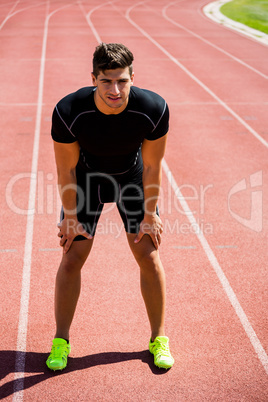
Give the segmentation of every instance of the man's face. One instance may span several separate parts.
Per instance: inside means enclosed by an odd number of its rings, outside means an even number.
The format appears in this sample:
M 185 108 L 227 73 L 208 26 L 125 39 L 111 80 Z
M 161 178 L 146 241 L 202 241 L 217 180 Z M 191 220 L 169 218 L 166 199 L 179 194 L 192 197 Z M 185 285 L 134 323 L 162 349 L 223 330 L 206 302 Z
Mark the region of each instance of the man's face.
M 134 73 L 130 76 L 128 67 L 124 68 L 116 68 L 118 69 L 100 71 L 99 75 L 96 77 L 92 74 L 93 85 L 97 87 L 95 94 L 95 102 L 97 107 L 102 113 L 107 114 L 118 114 L 124 110 L 127 105 L 130 91 L 130 88 L 133 83 Z

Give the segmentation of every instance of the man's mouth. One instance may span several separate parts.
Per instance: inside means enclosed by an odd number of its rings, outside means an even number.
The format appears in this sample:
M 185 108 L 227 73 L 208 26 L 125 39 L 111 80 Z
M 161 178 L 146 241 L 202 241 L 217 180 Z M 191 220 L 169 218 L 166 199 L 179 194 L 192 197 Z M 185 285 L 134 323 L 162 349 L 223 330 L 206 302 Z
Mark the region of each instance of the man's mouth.
M 108 96 L 108 100 L 109 99 L 113 101 L 116 101 L 122 98 L 120 97 L 114 97 Z

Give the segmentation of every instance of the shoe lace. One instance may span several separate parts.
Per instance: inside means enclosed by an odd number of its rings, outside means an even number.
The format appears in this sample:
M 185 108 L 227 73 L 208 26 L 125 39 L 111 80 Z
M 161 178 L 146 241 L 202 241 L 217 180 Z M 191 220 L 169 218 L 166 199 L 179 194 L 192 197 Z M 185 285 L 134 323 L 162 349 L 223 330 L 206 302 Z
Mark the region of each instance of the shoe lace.
M 160 340 L 156 340 L 155 350 L 156 350 L 157 355 L 159 355 L 167 357 L 171 357 L 168 344 Z
M 59 345 L 55 346 L 54 344 L 52 348 L 51 354 L 53 358 L 58 358 L 62 357 L 62 356 L 66 351 L 64 347 Z

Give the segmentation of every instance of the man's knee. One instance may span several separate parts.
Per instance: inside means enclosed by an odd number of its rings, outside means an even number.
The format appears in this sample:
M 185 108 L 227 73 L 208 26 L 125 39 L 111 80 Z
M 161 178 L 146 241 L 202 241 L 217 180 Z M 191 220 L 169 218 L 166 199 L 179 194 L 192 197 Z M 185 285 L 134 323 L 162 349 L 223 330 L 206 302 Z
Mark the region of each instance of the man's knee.
M 159 256 L 159 254 L 157 250 L 149 251 L 151 250 L 140 250 L 136 255 L 136 259 L 141 268 L 155 270 L 157 270 L 159 266 L 161 263 Z
M 86 247 L 86 242 L 88 243 L 87 239 L 86 241 L 77 242 L 73 242 L 73 243 L 69 251 L 65 254 L 63 254 L 61 262 L 61 266 L 65 271 L 69 272 L 73 272 L 81 269 L 86 261 L 87 258 L 91 248 L 91 246 Z
M 78 256 L 72 256 L 74 255 L 66 257 L 64 255 L 63 257 L 60 266 L 65 272 L 69 273 L 73 273 L 77 271 L 80 271 L 83 266 L 85 261 Z

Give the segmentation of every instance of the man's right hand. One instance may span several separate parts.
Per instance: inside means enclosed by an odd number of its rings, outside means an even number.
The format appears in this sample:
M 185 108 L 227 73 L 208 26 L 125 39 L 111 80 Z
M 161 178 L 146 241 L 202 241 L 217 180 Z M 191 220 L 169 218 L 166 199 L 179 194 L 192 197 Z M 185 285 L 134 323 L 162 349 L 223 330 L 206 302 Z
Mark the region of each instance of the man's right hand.
M 58 237 L 62 238 L 61 239 L 60 242 L 60 246 L 64 247 L 63 248 L 63 252 L 66 254 L 69 250 L 75 237 L 79 235 L 81 235 L 88 239 L 92 239 L 93 238 L 83 227 L 83 226 L 77 219 L 73 218 L 64 218 L 57 226 L 59 229 Z

